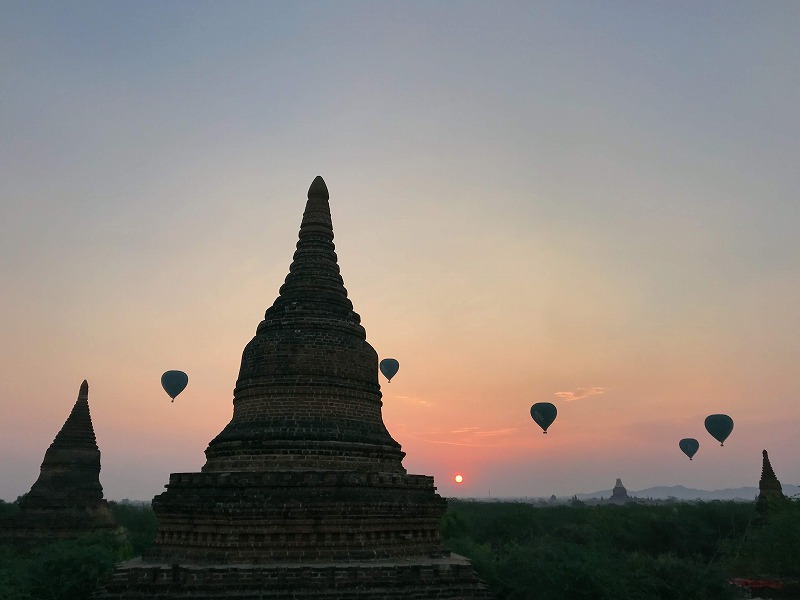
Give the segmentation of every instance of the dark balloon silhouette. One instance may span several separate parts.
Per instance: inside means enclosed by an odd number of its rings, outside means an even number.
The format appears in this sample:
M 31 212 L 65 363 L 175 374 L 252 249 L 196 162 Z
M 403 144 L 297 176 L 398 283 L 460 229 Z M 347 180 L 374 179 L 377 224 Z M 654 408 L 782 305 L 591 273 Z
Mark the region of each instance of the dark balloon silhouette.
M 188 375 L 181 371 L 175 370 L 171 370 L 164 373 L 161 378 L 161 384 L 166 393 L 172 398 L 172 402 L 174 402 L 175 397 L 181 393 L 186 387 L 188 383 Z
M 395 376 L 399 369 L 399 362 L 395 359 L 391 358 L 387 358 L 380 361 L 379 367 L 381 372 L 387 379 L 390 384 L 392 377 Z
M 695 455 L 699 448 L 699 443 L 697 439 L 691 438 L 685 438 L 680 440 L 679 445 L 680 449 L 692 460 L 692 457 Z
M 719 440 L 721 446 L 724 446 L 724 442 L 733 430 L 734 422 L 730 416 L 723 414 L 714 414 L 705 418 L 705 428 L 718 442 Z
M 543 433 L 546 434 L 548 428 L 554 421 L 557 415 L 557 408 L 552 403 L 546 402 L 542 402 L 533 404 L 530 410 L 532 419 L 543 429 Z

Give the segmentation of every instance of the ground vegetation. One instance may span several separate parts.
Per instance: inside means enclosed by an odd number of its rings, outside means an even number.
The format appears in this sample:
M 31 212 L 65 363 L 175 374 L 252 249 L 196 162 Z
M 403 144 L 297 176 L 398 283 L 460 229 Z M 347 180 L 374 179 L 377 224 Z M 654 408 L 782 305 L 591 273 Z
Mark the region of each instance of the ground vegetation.
M 780 582 L 781 589 L 767 588 L 757 590 L 757 597 L 797 598 L 797 582 L 800 578 L 800 503 L 785 499 L 776 500 L 763 512 L 757 512 L 754 503 L 730 502 L 681 503 L 653 505 L 630 504 L 623 506 L 589 505 L 579 502 L 558 506 L 538 506 L 521 502 L 477 502 L 451 499 L 441 524 L 444 543 L 451 551 L 469 557 L 496 597 L 503 600 L 600 600 L 709 599 L 746 598 L 752 593 L 730 584 L 730 580 Z M 154 544 L 157 523 L 150 505 L 111 502 L 110 507 L 117 526 L 115 531 L 87 535 L 77 539 L 59 541 L 24 552 L 0 544 L 0 597 L 4 600 L 86 600 L 103 580 L 111 575 L 115 563 L 140 555 Z M 0 517 L 13 515 L 17 505 L 0 501 Z
M 785 590 L 774 592 L 779 598 L 800 575 L 800 505 L 789 500 L 765 517 L 757 513 L 753 503 L 731 502 L 681 503 L 654 506 L 634 503 L 622 506 L 604 505 L 587 506 L 582 503 L 544 507 L 523 503 L 451 501 L 442 522 L 442 533 L 449 550 L 469 557 L 497 597 L 506 600 L 591 599 L 672 600 L 750 597 L 748 592 L 729 583 L 733 579 L 780 581 Z

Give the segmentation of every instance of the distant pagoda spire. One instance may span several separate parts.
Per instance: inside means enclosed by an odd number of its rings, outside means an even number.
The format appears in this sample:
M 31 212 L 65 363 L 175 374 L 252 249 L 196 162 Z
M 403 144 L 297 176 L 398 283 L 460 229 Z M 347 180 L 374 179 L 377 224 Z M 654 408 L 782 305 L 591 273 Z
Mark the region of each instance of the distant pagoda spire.
M 617 478 L 614 487 L 612 491 L 612 495 L 607 502 L 612 503 L 623 504 L 628 502 L 630 499 L 626 489 L 622 483 L 621 478 Z
M 762 450 L 762 472 L 759 487 L 760 490 L 773 490 L 782 491 L 782 487 L 776 476 L 769 460 L 767 449 Z
M 404 473 L 401 447 L 386 430 L 381 416 L 382 398 L 378 381 L 378 355 L 366 340 L 366 333 L 348 297 L 337 261 L 327 187 L 322 177 L 317 176 L 309 188 L 293 260 L 278 296 L 257 328 L 255 336 L 244 349 L 234 395 L 233 419 L 206 449 L 206 472 L 277 470 L 299 471 L 319 468 L 346 471 L 356 468 L 379 472 Z
M 5 524 L 4 531 L 18 542 L 72 537 L 93 529 L 110 527 L 112 524 L 99 479 L 100 467 L 100 455 L 91 419 L 88 402 L 88 384 L 85 379 L 80 387 L 77 399 L 67 419 L 45 453 L 39 476 L 31 489 L 19 502 L 20 512 L 13 521 Z
M 757 508 L 762 512 L 766 511 L 769 503 L 775 499 L 782 499 L 785 497 L 782 491 L 782 487 L 770 463 L 767 450 L 762 450 L 762 471 L 759 483 L 759 493 L 756 503 Z

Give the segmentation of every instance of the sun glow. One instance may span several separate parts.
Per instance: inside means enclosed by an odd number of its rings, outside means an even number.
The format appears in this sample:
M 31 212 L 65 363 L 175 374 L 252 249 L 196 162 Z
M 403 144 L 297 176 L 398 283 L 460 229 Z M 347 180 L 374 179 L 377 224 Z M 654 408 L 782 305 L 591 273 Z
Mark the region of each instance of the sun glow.
M 463 476 L 460 474 L 456 474 L 458 475 L 455 475 L 454 479 L 456 483 L 461 484 L 463 481 Z

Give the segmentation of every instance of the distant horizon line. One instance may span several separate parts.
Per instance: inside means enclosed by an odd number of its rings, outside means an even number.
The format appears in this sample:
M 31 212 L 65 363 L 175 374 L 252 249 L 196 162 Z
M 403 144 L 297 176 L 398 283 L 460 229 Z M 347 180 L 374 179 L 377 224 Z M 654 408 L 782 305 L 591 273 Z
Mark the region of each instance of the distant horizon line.
M 612 494 L 613 488 L 590 492 L 573 492 L 569 494 L 531 495 L 494 495 L 490 493 L 486 495 L 473 495 L 467 496 L 443 495 L 443 497 L 460 500 L 469 499 L 486 499 L 509 500 L 525 499 L 536 500 L 548 500 L 554 496 L 558 499 L 570 499 L 577 496 L 587 499 L 595 498 L 602 499 L 601 494 Z M 706 494 L 719 494 L 749 490 L 755 491 L 757 495 L 759 489 L 757 485 L 751 485 L 721 488 L 711 490 L 700 488 L 688 487 L 681 484 L 673 485 L 656 485 L 647 487 L 640 490 L 632 490 L 625 488 L 628 495 L 635 495 L 658 489 L 669 490 L 685 490 L 689 492 L 700 492 Z M 104 498 L 108 502 L 147 504 L 153 499 L 126 498 Z M 793 488 L 797 491 L 786 496 L 800 495 L 800 484 L 783 483 L 782 488 Z M 16 499 L 7 500 L 0 497 L 0 501 L 8 503 L 14 503 Z M 637 496 L 643 499 L 645 497 Z
M 531 495 L 496 495 L 442 496 L 446 498 L 461 499 L 549 499 L 554 496 L 561 499 L 568 499 L 578 496 L 588 496 L 594 494 L 612 494 L 613 487 L 606 490 L 598 490 L 591 492 L 574 492 L 569 494 Z M 758 491 L 758 485 L 751 485 L 721 488 L 711 490 L 700 488 L 688 487 L 681 484 L 674 485 L 656 485 L 647 487 L 640 490 L 631 490 L 626 488 L 627 494 L 638 494 L 657 489 L 679 489 L 691 492 L 701 492 L 709 494 L 740 491 L 741 490 L 753 490 Z M 119 498 L 106 498 L 106 501 L 140 503 L 149 503 L 153 499 Z M 782 488 L 796 488 L 800 494 L 800 484 L 791 484 L 783 483 Z M 11 500 L 5 502 L 15 502 Z

